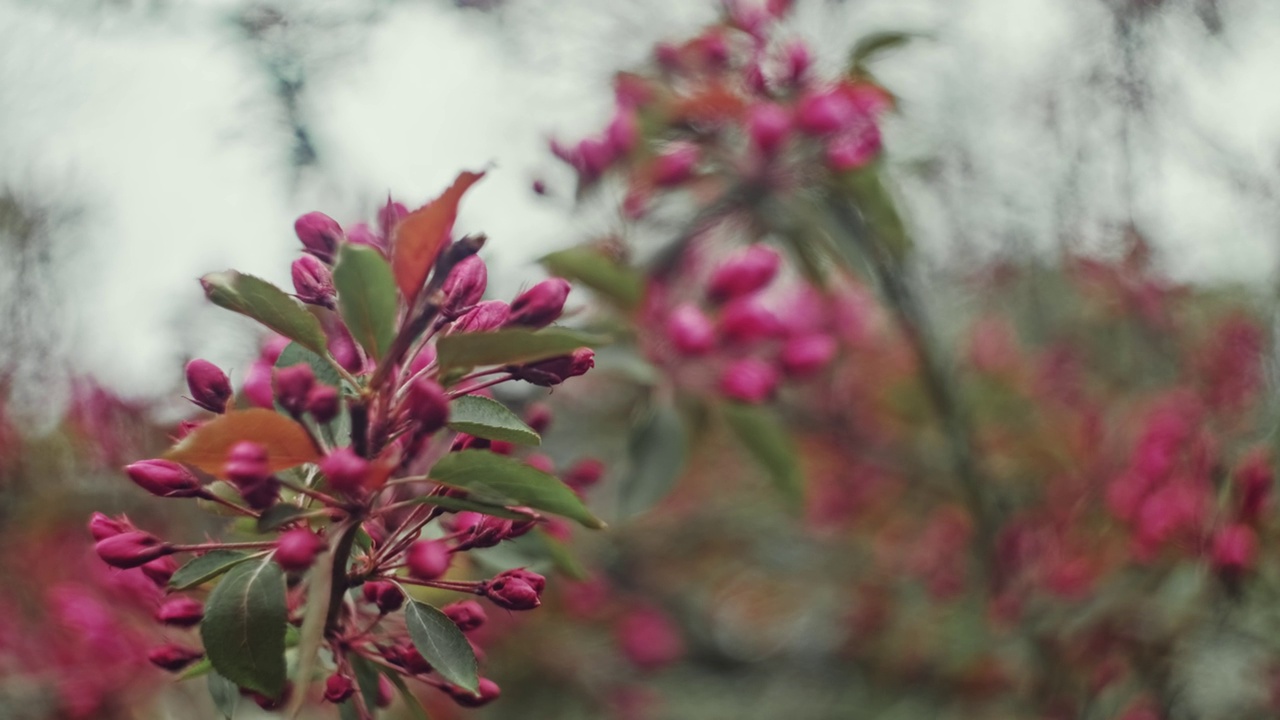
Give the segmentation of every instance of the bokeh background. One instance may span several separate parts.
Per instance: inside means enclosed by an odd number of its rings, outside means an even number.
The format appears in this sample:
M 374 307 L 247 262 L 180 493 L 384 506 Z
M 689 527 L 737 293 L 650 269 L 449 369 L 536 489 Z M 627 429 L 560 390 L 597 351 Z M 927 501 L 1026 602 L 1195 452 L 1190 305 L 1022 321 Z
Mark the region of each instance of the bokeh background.
M 536 258 L 618 228 L 617 196 L 576 203 L 573 174 L 547 152 L 549 138 L 577 138 L 604 125 L 612 111 L 611 77 L 650 58 L 655 41 L 692 34 L 720 12 L 711 0 L 457 0 L 305 0 L 268 3 L 224 0 L 1 0 L 0 17 L 0 373 L 5 393 L 0 451 L 0 534 L 17 557 L 1 566 L 6 577 L 46 589 L 97 571 L 79 546 L 85 514 L 103 506 L 158 517 L 166 510 L 141 501 L 115 468 L 162 447 L 167 429 L 187 411 L 177 400 L 186 359 L 204 356 L 242 378 L 260 345 L 247 322 L 207 306 L 195 278 L 231 266 L 286 285 L 295 216 L 319 208 L 343 222 L 369 221 L 389 195 L 413 207 L 438 193 L 461 168 L 493 168 L 464 205 L 458 228 L 485 231 L 493 291 L 504 297 L 542 277 Z M 1280 95 L 1271 90 L 1280 61 L 1280 5 L 1260 0 L 800 0 L 783 33 L 809 42 L 824 73 L 838 70 L 855 40 L 881 30 L 911 33 L 913 41 L 875 61 L 876 77 L 898 97 L 897 112 L 885 121 L 888 172 L 919 249 L 923 276 L 954 277 L 1008 260 L 1029 262 L 1069 251 L 1116 260 L 1137 233 L 1152 250 L 1153 272 L 1193 287 L 1251 294 L 1265 327 L 1280 254 Z M 638 682 L 602 698 L 546 680 L 574 675 L 564 667 L 596 663 L 615 630 L 581 631 L 571 608 L 493 651 L 499 680 L 510 680 L 516 702 L 488 710 L 492 717 L 643 717 L 646 708 L 662 717 L 860 717 L 848 704 L 864 696 L 829 659 L 842 640 L 826 632 L 842 605 L 833 587 L 791 613 L 754 581 L 787 567 L 806 588 L 838 562 L 796 563 L 819 555 L 810 538 L 761 502 L 726 508 L 721 522 L 767 528 L 749 537 L 622 525 L 615 540 L 585 542 L 583 553 L 613 569 L 636 567 L 675 617 L 696 624 L 692 605 L 654 565 L 694 547 L 710 568 L 742 563 L 717 590 L 720 624 L 694 628 L 691 669 Z M 39 654 L 46 667 L 128 667 L 132 649 L 146 646 L 146 620 L 98 638 L 83 599 L 70 591 L 16 611 L 80 618 L 83 628 L 49 619 L 48 643 L 0 630 L 0 655 Z M 624 452 L 627 398 L 616 400 L 617 440 L 574 412 L 597 418 L 610 409 L 568 392 L 558 399 L 566 419 L 552 455 L 609 457 Z M 159 676 L 136 687 L 118 717 L 191 717 L 210 711 L 197 688 L 165 688 Z M 36 678 L 0 664 L 0 717 L 56 717 Z M 933 717 L 910 702 L 878 709 L 876 717 Z M 574 636 L 567 650 L 539 651 L 561 634 Z M 113 586 L 99 601 L 103 609 L 132 590 Z M 91 682 L 112 686 L 125 681 L 105 673 Z M 744 632 L 764 617 L 772 633 Z M 695 474 L 734 472 L 694 463 Z M 681 699 L 661 706 L 652 694 Z

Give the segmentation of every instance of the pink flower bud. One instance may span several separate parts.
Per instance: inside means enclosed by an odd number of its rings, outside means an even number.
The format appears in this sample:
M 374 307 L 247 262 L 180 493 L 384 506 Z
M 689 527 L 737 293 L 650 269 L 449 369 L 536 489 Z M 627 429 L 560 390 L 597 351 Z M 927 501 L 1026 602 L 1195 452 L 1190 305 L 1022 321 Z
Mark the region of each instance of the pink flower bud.
M 362 593 L 365 600 L 378 606 L 379 610 L 384 614 L 393 612 L 402 606 L 404 599 L 404 595 L 394 583 L 387 581 L 372 581 L 365 583 L 362 587 Z
M 180 440 L 188 436 L 195 430 L 200 427 L 203 423 L 197 421 L 183 420 L 178 423 L 173 436 L 174 440 Z
M 679 631 L 665 614 L 655 609 L 646 608 L 632 611 L 623 617 L 616 627 L 617 642 L 626 658 L 642 670 L 652 670 L 671 664 L 684 654 L 684 643 Z
M 111 518 L 99 512 L 94 512 L 91 517 L 88 526 L 89 530 L 95 541 L 102 540 L 127 532 L 137 530 L 123 514 L 117 518 Z
M 336 294 L 330 269 L 321 261 L 310 255 L 304 255 L 293 262 L 291 268 L 291 276 L 296 295 L 302 302 L 332 309 L 335 307 Z
M 576 148 L 575 154 L 577 161 L 576 166 L 583 178 L 589 181 L 600 177 L 608 168 L 615 158 L 613 150 L 606 140 L 595 138 L 588 138 L 581 141 Z
M 368 246 L 385 253 L 387 246 L 386 239 L 378 235 L 371 229 L 367 223 L 358 223 L 347 230 L 346 235 L 347 241 L 352 244 Z
M 548 455 L 540 453 L 536 453 L 525 458 L 525 463 L 531 467 L 548 474 L 554 474 L 554 461 Z
M 155 617 L 159 622 L 180 627 L 191 627 L 200 623 L 203 618 L 203 604 L 196 599 L 185 597 L 175 597 L 164 602 L 157 610 Z
M 329 702 L 335 704 L 340 704 L 351 698 L 355 691 L 355 687 L 354 683 L 350 677 L 338 673 L 334 673 L 328 677 L 325 684 L 324 699 Z
M 807 46 L 803 41 L 797 40 L 787 45 L 785 49 L 786 67 L 786 82 L 791 85 L 800 85 L 812 64 L 812 56 Z
M 286 531 L 278 539 L 274 557 L 276 562 L 286 571 L 297 572 L 303 571 L 310 567 L 318 555 L 326 549 L 326 544 L 324 540 L 309 530 L 302 528 Z
M 1265 451 L 1254 451 L 1247 456 L 1235 470 L 1234 477 L 1239 494 L 1240 521 L 1246 523 L 1256 523 L 1270 495 L 1274 480 L 1269 457 Z
M 363 489 L 363 485 L 369 471 L 369 463 L 350 449 L 343 447 L 330 452 L 319 464 L 319 468 L 326 478 L 329 486 L 336 491 L 348 495 L 356 493 Z
M 824 135 L 836 132 L 844 128 L 855 115 L 855 107 L 849 98 L 837 89 L 807 94 L 798 102 L 795 119 L 796 126 L 803 132 L 813 135 Z
M 500 455 L 511 455 L 516 451 L 516 444 L 506 441 L 492 440 L 489 447 L 490 451 Z
M 259 360 L 252 363 L 247 373 L 243 387 L 244 394 L 253 405 L 257 407 L 270 409 L 274 407 L 274 395 L 272 384 L 273 364 Z
M 379 227 L 384 238 L 391 238 L 396 226 L 405 217 L 409 214 L 409 210 L 404 204 L 393 201 L 389 196 L 385 205 L 379 210 L 378 217 Z
M 584 458 L 569 468 L 565 475 L 564 481 L 570 487 L 580 492 L 597 484 L 602 477 L 605 469 L 604 463 L 594 458 Z
M 620 107 L 606 129 L 607 141 L 613 153 L 617 156 L 625 156 L 634 148 L 639 138 L 639 127 L 635 111 L 628 107 Z
M 153 665 L 170 672 L 177 672 L 204 657 L 204 653 L 200 650 L 188 648 L 173 644 L 167 644 L 152 649 L 148 653 L 148 659 Z
M 447 684 L 440 686 L 443 691 L 460 706 L 470 708 L 476 708 L 486 705 L 500 697 L 500 687 L 490 679 L 481 677 L 478 683 L 478 693 L 474 694 L 460 687 Z
M 416 432 L 423 434 L 431 434 L 444 427 L 449 417 L 449 400 L 443 388 L 433 380 L 423 377 L 414 380 L 409 389 L 406 402 L 409 416 L 416 425 Z
M 104 562 L 116 568 L 127 569 L 139 567 L 149 562 L 174 552 L 170 546 L 151 534 L 139 530 L 121 533 L 98 541 L 95 546 L 95 551 Z
M 315 383 L 315 375 L 309 364 L 303 363 L 284 368 L 276 368 L 274 375 L 274 387 L 277 400 L 285 410 L 294 415 L 300 415 L 305 411 L 308 395 Z
M 763 244 L 755 244 L 729 258 L 716 269 L 708 283 L 708 296 L 715 301 L 722 301 L 751 294 L 765 287 L 774 279 L 780 266 L 781 258 L 775 250 Z
M 341 226 L 334 220 L 321 212 L 312 212 L 301 216 L 295 222 L 295 231 L 305 250 L 319 259 L 327 263 L 332 263 L 337 251 L 338 244 L 343 236 Z
M 474 600 L 467 600 L 453 603 L 442 608 L 442 612 L 447 616 L 458 626 L 461 631 L 466 632 L 479 628 L 486 622 L 487 616 L 482 606 Z
M 325 424 L 330 422 L 337 417 L 341 410 L 341 400 L 337 389 L 328 385 L 316 384 L 307 395 L 306 410 L 318 423 Z
M 754 146 L 765 156 L 770 156 L 778 152 L 784 145 L 790 133 L 790 116 L 786 109 L 774 103 L 762 103 L 750 108 L 747 124 L 749 135 Z
M 515 298 L 510 305 L 510 313 L 505 325 L 538 328 L 544 327 L 560 317 L 570 289 L 570 284 L 562 278 L 552 278 L 538 283 Z
M 287 338 L 283 336 L 273 334 L 264 342 L 259 354 L 259 359 L 270 365 L 274 365 L 278 360 L 283 351 L 291 341 Z
M 224 474 L 233 484 L 242 489 L 247 486 L 258 484 L 270 478 L 272 474 L 269 463 L 269 456 L 265 446 L 251 441 L 243 441 L 236 444 L 228 451 L 227 460 L 223 467 Z
M 540 594 L 545 585 L 545 579 L 540 575 L 522 569 L 505 571 L 482 585 L 484 595 L 498 606 L 510 610 L 530 610 L 540 606 Z
M 171 497 L 176 498 L 197 496 L 202 494 L 203 488 L 199 479 L 186 467 L 175 462 L 159 459 L 141 461 L 128 465 L 125 469 L 130 479 L 145 490 L 159 497 Z
M 375 705 L 380 708 L 388 707 L 395 695 L 395 688 L 389 679 L 384 675 L 379 675 L 378 695 L 375 701 Z
M 670 72 L 675 72 L 681 69 L 682 63 L 680 50 L 674 45 L 666 42 L 662 42 L 655 46 L 654 53 L 657 64 L 665 71 Z
M 492 300 L 479 303 L 474 307 L 462 315 L 454 322 L 450 331 L 452 333 L 483 332 L 494 330 L 499 328 L 506 324 L 510 314 L 509 306 L 504 301 Z
M 835 340 L 827 334 L 810 334 L 789 339 L 782 348 L 780 359 L 783 370 L 789 377 L 801 377 L 809 375 L 826 366 L 833 358 L 837 349 Z
M 142 573 L 158 588 L 165 588 L 178 568 L 176 561 L 170 556 L 165 556 L 149 561 L 141 566 Z
M 776 315 L 755 297 L 741 297 L 727 304 L 719 317 L 719 332 L 726 342 L 748 344 L 776 336 L 782 331 L 782 326 Z
M 842 133 L 828 142 L 826 149 L 827 164 L 835 171 L 842 172 L 860 168 L 871 162 L 879 152 L 882 144 L 881 136 L 878 127 L 873 124 L 869 124 L 859 129 Z
M 732 399 L 751 404 L 759 404 L 767 401 L 773 395 L 779 380 L 777 371 L 769 364 L 756 358 L 745 358 L 734 363 L 727 368 L 721 378 L 720 389 L 723 394 Z
M 521 366 L 508 368 L 514 378 L 540 386 L 549 387 L 557 385 L 572 377 L 583 375 L 594 367 L 594 351 L 587 348 L 580 348 L 569 355 L 561 356 Z
M 684 142 L 673 143 L 653 161 L 652 178 L 655 185 L 659 187 L 672 187 L 680 184 L 691 178 L 700 159 L 700 150 L 696 145 Z
M 458 550 L 493 547 L 511 536 L 512 530 L 512 520 L 487 516 L 482 516 L 479 521 L 472 525 L 467 533 L 458 545 Z
M 553 419 L 552 410 L 546 405 L 541 403 L 537 403 L 530 406 L 527 410 L 524 417 L 524 422 L 537 433 L 542 434 L 548 429 Z
M 411 575 L 420 580 L 434 580 L 442 576 L 447 572 L 452 556 L 447 545 L 443 542 L 431 540 L 423 540 L 412 543 L 404 554 L 407 567 Z
M 481 301 L 487 286 L 487 268 L 483 260 L 478 255 L 473 255 L 456 264 L 447 277 L 442 287 L 445 298 L 441 311 L 443 317 L 449 320 L 455 319 L 462 313 Z
M 225 412 L 226 406 L 233 393 L 230 382 L 226 374 L 214 364 L 202 359 L 194 359 L 187 364 L 185 372 L 186 379 L 192 402 L 202 408 L 218 414 Z
M 712 30 L 703 35 L 697 43 L 701 58 L 707 67 L 715 69 L 721 69 L 727 66 L 730 58 L 729 47 L 722 33 L 716 30 Z
M 709 318 L 695 305 L 687 303 L 675 308 L 668 317 L 665 328 L 667 337 L 678 352 L 686 356 L 697 356 L 709 352 L 715 345 L 715 330 Z
M 1219 529 L 1212 538 L 1211 561 L 1216 569 L 1230 573 L 1239 573 L 1250 570 L 1255 566 L 1258 549 L 1257 535 L 1250 526 L 1242 524 L 1232 524 Z

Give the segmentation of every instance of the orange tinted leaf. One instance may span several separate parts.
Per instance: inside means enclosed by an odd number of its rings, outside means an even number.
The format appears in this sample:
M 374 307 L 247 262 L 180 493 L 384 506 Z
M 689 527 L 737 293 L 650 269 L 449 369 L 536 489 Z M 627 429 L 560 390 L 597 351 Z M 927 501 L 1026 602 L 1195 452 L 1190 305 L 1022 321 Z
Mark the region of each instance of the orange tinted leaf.
M 438 197 L 404 217 L 396 227 L 391 247 L 392 257 L 392 266 L 397 284 L 407 303 L 412 304 L 428 275 L 455 222 L 460 201 L 468 188 L 484 176 L 484 172 L 468 172 L 461 172 L 452 185 Z
M 165 454 L 168 459 L 192 465 L 210 474 L 221 477 L 227 454 L 231 447 L 242 441 L 251 441 L 261 444 L 267 449 L 269 465 L 274 472 L 305 463 L 317 461 L 321 456 L 306 430 L 294 420 L 262 407 L 241 411 L 229 412 L 200 426 Z
M 672 109 L 672 113 L 676 118 L 698 123 L 715 123 L 740 117 L 745 110 L 745 103 L 742 97 L 726 86 L 716 83 L 699 89 L 693 93 L 677 101 Z

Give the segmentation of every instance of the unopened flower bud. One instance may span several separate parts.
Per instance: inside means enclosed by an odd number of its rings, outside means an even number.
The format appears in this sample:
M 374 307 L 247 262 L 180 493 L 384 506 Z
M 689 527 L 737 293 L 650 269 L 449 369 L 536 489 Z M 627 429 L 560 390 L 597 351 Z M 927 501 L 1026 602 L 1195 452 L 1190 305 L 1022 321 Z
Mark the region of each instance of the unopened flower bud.
M 365 600 L 377 606 L 383 614 L 393 612 L 401 607 L 404 601 L 404 596 L 400 589 L 393 583 L 388 581 L 373 581 L 365 583 L 362 587 L 362 593 Z
M 758 297 L 740 297 L 726 305 L 719 319 L 719 328 L 721 335 L 726 341 L 736 343 L 751 343 L 773 337 L 781 332 L 783 328 L 780 321 L 774 313 L 760 302 Z
M 200 623 L 203 618 L 204 607 L 202 603 L 192 598 L 184 597 L 175 597 L 164 602 L 157 610 L 155 616 L 157 620 L 164 624 L 182 627 L 191 627 Z
M 754 146 L 765 156 L 774 155 L 783 147 L 790 133 L 791 122 L 789 113 L 782 107 L 773 103 L 762 103 L 751 108 L 747 120 L 748 133 Z
M 443 388 L 433 380 L 423 377 L 413 381 L 409 389 L 406 402 L 409 416 L 416 425 L 416 432 L 423 434 L 430 434 L 440 430 L 449 420 L 449 400 Z
M 722 301 L 750 294 L 768 285 L 777 274 L 781 259 L 777 252 L 764 244 L 755 244 L 730 258 L 720 265 L 713 274 L 708 285 L 708 296 L 713 300 Z
M 148 653 L 148 659 L 153 665 L 170 672 L 177 672 L 204 657 L 204 653 L 202 651 L 173 644 L 167 644 L 152 649 Z
M 450 272 L 442 286 L 445 300 L 440 312 L 445 319 L 452 320 L 481 301 L 487 286 L 487 266 L 478 255 L 472 255 L 456 264 Z
M 136 530 L 126 517 L 122 515 L 117 518 L 111 518 L 99 512 L 94 512 L 91 517 L 88 526 L 89 530 L 95 541 L 102 540 L 127 532 Z
M 277 368 L 274 373 L 274 386 L 276 399 L 285 410 L 294 415 L 300 415 L 305 411 L 308 395 L 315 383 L 315 375 L 309 364 L 303 363 L 284 368 Z
M 525 412 L 524 421 L 531 429 L 540 434 L 544 434 L 549 427 L 553 419 L 552 411 L 548 406 L 542 403 L 537 403 L 530 406 Z
M 152 581 L 155 586 L 162 589 L 166 587 L 173 575 L 179 567 L 172 556 L 166 555 L 143 564 L 140 569 L 145 576 Z
M 391 238 L 397 224 L 405 217 L 409 214 L 409 210 L 404 204 L 394 201 L 389 196 L 385 205 L 379 210 L 378 217 L 379 227 L 384 238 Z
M 311 531 L 304 528 L 299 528 L 283 533 L 278 539 L 274 557 L 278 564 L 287 571 L 299 572 L 305 570 L 311 566 L 317 556 L 327 548 L 324 540 Z
M 512 520 L 490 516 L 484 516 L 478 522 L 471 526 L 470 531 L 459 544 L 459 549 L 464 550 L 493 547 L 509 537 L 512 530 Z
M 745 358 L 734 363 L 727 368 L 721 378 L 720 389 L 725 396 L 746 403 L 757 404 L 765 402 L 773 395 L 779 380 L 777 372 L 771 364 L 754 358 Z
M 507 303 L 497 300 L 479 302 L 469 310 L 463 313 L 451 326 L 450 333 L 465 333 L 484 332 L 497 329 L 506 324 L 510 314 L 510 309 Z
M 420 580 L 434 580 L 444 575 L 450 565 L 452 556 L 447 545 L 441 541 L 429 540 L 423 540 L 412 543 L 405 552 L 405 561 L 411 575 Z
M 270 409 L 274 407 L 274 394 L 272 386 L 273 365 L 268 362 L 260 360 L 251 364 L 245 378 L 243 386 L 243 392 L 245 396 L 253 405 L 257 407 Z
M 510 610 L 530 610 L 540 606 L 540 594 L 545 584 L 545 579 L 540 575 L 522 569 L 505 571 L 496 576 L 482 586 L 484 595 L 498 606 Z
M 350 677 L 338 673 L 334 673 L 328 677 L 325 684 L 324 699 L 330 703 L 339 704 L 343 703 L 353 695 L 355 691 L 355 687 L 354 683 Z
M 550 474 L 554 474 L 555 464 L 551 457 L 542 453 L 534 453 L 525 458 L 525 463 L 530 466 L 544 473 Z
M 834 89 L 806 95 L 798 102 L 795 119 L 796 126 L 803 132 L 814 135 L 824 135 L 836 132 L 844 128 L 854 116 L 855 109 L 851 101 L 844 93 Z
M 185 371 L 186 379 L 192 402 L 202 408 L 218 414 L 225 412 L 226 406 L 233 393 L 229 379 L 223 371 L 211 362 L 201 359 L 194 359 L 187 364 Z
M 203 423 L 196 421 L 188 420 L 184 420 L 179 422 L 172 437 L 176 440 L 180 440 L 188 436 L 196 429 L 200 427 Z
M 665 614 L 655 609 L 643 608 L 631 612 L 622 618 L 616 628 L 617 641 L 627 659 L 641 669 L 650 670 L 666 666 L 679 659 L 684 652 L 684 643 L 679 631 Z
M 328 385 L 316 384 L 307 395 L 306 410 L 319 424 L 327 424 L 337 417 L 341 410 L 341 400 L 337 389 Z
M 616 156 L 610 144 L 604 138 L 585 138 L 577 145 L 574 152 L 575 166 L 584 180 L 589 182 L 598 178 L 604 173 L 613 162 Z
M 358 223 L 347 230 L 346 235 L 347 241 L 351 244 L 368 246 L 385 253 L 387 248 L 387 243 L 385 238 L 377 234 L 371 229 L 367 223 Z
M 842 172 L 861 168 L 872 161 L 882 146 L 882 140 L 878 127 L 873 124 L 869 124 L 859 129 L 843 133 L 829 141 L 826 148 L 826 160 L 829 167 L 838 172 Z
M 564 480 L 567 485 L 580 492 L 597 484 L 603 475 L 605 466 L 600 460 L 593 458 L 585 458 L 580 460 L 567 471 Z
M 607 127 L 605 132 L 607 141 L 614 154 L 618 156 L 625 156 L 635 147 L 639 137 L 639 125 L 634 110 L 629 107 L 620 107 Z
M 522 326 L 536 328 L 544 327 L 560 317 L 570 289 L 569 283 L 561 278 L 552 278 L 538 283 L 515 298 L 510 305 L 510 313 L 505 326 Z
M 319 468 L 326 478 L 329 486 L 336 491 L 345 494 L 350 495 L 363 489 L 364 481 L 368 474 L 370 464 L 350 449 L 343 447 L 330 452 L 319 464 Z
M 336 293 L 330 269 L 321 261 L 310 255 L 304 255 L 293 262 L 291 269 L 291 276 L 296 295 L 302 302 L 333 309 L 336 302 Z
M 520 366 L 508 368 L 514 378 L 540 386 L 549 387 L 557 385 L 572 377 L 583 375 L 594 367 L 594 351 L 588 348 L 581 348 L 568 355 L 561 356 Z
M 295 231 L 305 250 L 319 259 L 327 263 L 332 263 L 336 255 L 339 242 L 343 235 L 341 227 L 337 222 L 330 217 L 320 212 L 313 212 L 300 216 L 295 222 Z
M 178 498 L 202 495 L 203 488 L 199 478 L 184 466 L 178 463 L 161 459 L 153 459 L 133 463 L 125 468 L 128 475 L 137 485 L 156 496 Z
M 271 477 L 272 473 L 269 463 L 269 455 L 265 446 L 251 441 L 243 441 L 234 444 L 228 452 L 227 459 L 223 467 L 223 472 L 232 483 L 242 490 L 247 486 L 255 485 Z
M 827 334 L 811 334 L 791 338 L 784 344 L 780 356 L 780 362 L 785 373 L 792 377 L 801 377 L 809 375 L 826 366 L 835 355 L 837 348 L 835 340 Z
M 500 687 L 490 679 L 481 677 L 478 683 L 478 693 L 474 694 L 460 687 L 447 684 L 440 687 L 454 702 L 463 707 L 474 708 L 484 706 L 500 697 Z
M 466 600 L 453 603 L 441 608 L 442 612 L 452 620 L 462 632 L 467 632 L 479 628 L 486 622 L 487 616 L 482 606 L 474 600 Z
M 786 79 L 788 84 L 795 85 L 802 83 L 812 63 L 812 56 L 806 44 L 802 41 L 797 40 L 787 45 L 784 51 L 786 63 Z
M 715 330 L 709 318 L 695 305 L 687 303 L 675 308 L 668 317 L 665 327 L 667 336 L 677 351 L 682 355 L 695 356 L 707 353 L 715 346 Z
M 1258 539 L 1253 529 L 1245 524 L 1232 524 L 1219 529 L 1212 539 L 1211 558 L 1213 566 L 1218 570 L 1231 573 L 1239 573 L 1250 570 L 1255 566 L 1258 549 Z
M 674 143 L 665 151 L 655 159 L 652 170 L 652 178 L 655 185 L 659 187 L 670 187 L 678 185 L 691 178 L 700 158 L 700 152 L 699 147 L 690 143 Z
M 123 569 L 135 568 L 174 552 L 170 546 L 151 534 L 139 530 L 121 533 L 98 541 L 95 546 L 95 550 L 101 559 L 109 565 Z

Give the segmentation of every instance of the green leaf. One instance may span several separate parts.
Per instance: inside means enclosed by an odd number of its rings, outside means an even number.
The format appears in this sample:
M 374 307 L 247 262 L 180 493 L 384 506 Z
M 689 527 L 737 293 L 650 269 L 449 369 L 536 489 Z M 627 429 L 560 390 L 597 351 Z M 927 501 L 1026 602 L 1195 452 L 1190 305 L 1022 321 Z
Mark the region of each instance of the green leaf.
M 325 553 L 316 558 L 307 574 L 307 601 L 297 643 L 295 682 L 299 687 L 307 687 L 312 682 L 318 659 L 318 652 L 322 643 L 331 597 L 333 569 L 333 562 L 329 554 Z M 306 700 L 306 693 L 298 692 L 290 698 L 285 714 L 287 718 L 296 718 Z
M 643 295 L 643 278 L 639 273 L 618 263 L 598 249 L 586 245 L 557 252 L 544 256 L 540 261 L 551 274 L 576 282 L 589 288 L 626 311 L 638 307 Z
M 340 314 L 354 338 L 375 360 L 383 357 L 394 339 L 396 332 L 397 304 L 396 284 L 390 266 L 377 249 L 368 246 L 345 243 L 340 249 L 333 272 L 333 283 L 338 292 L 338 305 Z
M 604 527 L 604 523 L 592 515 L 575 493 L 555 477 L 534 468 L 520 460 L 483 450 L 466 450 L 447 454 L 430 471 L 430 480 L 472 492 L 483 502 L 506 505 L 524 506 L 568 517 L 587 527 L 595 529 Z
M 177 680 L 187 680 L 207 675 L 212 672 L 212 666 L 207 657 L 205 657 L 184 669 L 177 676 Z
M 911 251 L 912 242 L 898 210 L 895 201 L 876 164 L 866 166 L 844 174 L 841 180 L 846 191 L 854 203 L 874 243 L 895 261 L 902 261 Z M 847 229 L 839 236 L 847 241 L 849 233 Z
M 500 504 L 479 501 L 472 498 L 463 498 L 435 495 L 428 495 L 412 499 L 409 503 L 430 505 L 456 512 L 463 512 L 468 511 L 507 519 L 520 520 L 529 520 L 529 514 L 512 510 Z
M 171 577 L 168 584 L 170 591 L 182 591 L 195 587 L 211 580 L 228 571 L 235 566 L 249 559 L 250 555 L 243 552 L 215 549 L 193 558 L 180 567 Z
M 339 388 L 343 386 L 341 377 L 332 364 L 319 355 L 296 342 L 291 342 L 281 352 L 275 364 L 275 368 L 286 368 L 301 364 L 306 364 L 310 366 L 317 381 L 324 384 Z
M 442 678 L 473 693 L 477 692 L 479 679 L 476 659 L 472 647 L 456 624 L 438 609 L 428 604 L 411 600 L 405 607 L 405 619 L 410 638 L 415 648 Z
M 671 491 L 685 464 L 687 451 L 687 434 L 680 414 L 673 406 L 659 403 L 642 421 L 633 427 L 628 444 L 629 469 L 619 494 L 620 512 L 625 517 L 643 512 L 654 506 Z
M 730 427 L 749 453 L 765 471 L 775 488 L 794 509 L 802 505 L 804 497 L 803 478 L 799 465 L 797 453 L 791 437 L 773 415 L 759 407 L 728 402 L 724 407 L 725 416 Z
M 314 514 L 318 511 L 315 511 L 285 503 L 278 503 L 263 511 L 256 522 L 256 529 L 261 535 L 274 530 L 293 520 Z
M 200 633 L 207 655 L 217 672 L 236 684 L 259 692 L 272 698 L 279 697 L 286 683 L 285 640 L 287 617 L 284 574 L 277 564 L 266 558 L 259 562 L 242 564 L 232 568 L 209 596 L 200 628 Z
M 361 702 L 371 715 L 376 712 L 376 704 L 379 693 L 379 673 L 377 667 L 363 657 L 351 651 L 346 656 L 350 664 L 360 694 Z
M 852 68 L 857 68 L 880 53 L 901 47 L 914 38 L 920 36 L 914 33 L 891 31 L 887 31 L 868 34 L 857 41 L 850 55 L 850 63 Z
M 564 355 L 583 347 L 593 347 L 606 343 L 608 338 L 561 328 L 549 328 L 538 330 L 515 328 L 488 332 L 454 334 L 441 337 L 437 344 L 437 356 L 440 366 L 445 369 L 452 368 L 526 363 Z
M 232 270 L 208 274 L 201 278 L 201 283 L 209 300 L 220 306 L 252 318 L 277 333 L 293 340 L 316 353 L 327 353 L 326 337 L 318 320 L 297 301 L 275 286 L 259 278 Z
M 415 695 L 411 692 L 401 676 L 397 673 L 382 667 L 381 671 L 392 683 L 396 688 L 400 695 L 410 715 L 416 720 L 430 720 L 425 709 Z
M 464 395 L 453 400 L 450 405 L 450 413 L 448 427 L 453 430 L 486 439 L 510 442 L 522 445 L 539 445 L 541 440 L 540 436 L 504 405 L 492 399 L 477 395 Z
M 207 679 L 209 693 L 217 710 L 228 720 L 234 718 L 241 695 L 237 685 L 216 672 L 210 672 Z
M 538 539 L 556 568 L 572 579 L 581 581 L 588 579 L 590 575 L 564 543 L 542 531 L 528 535 Z
M 352 697 L 341 703 L 338 707 L 340 720 L 360 720 L 360 712 L 356 705 L 356 699 Z

